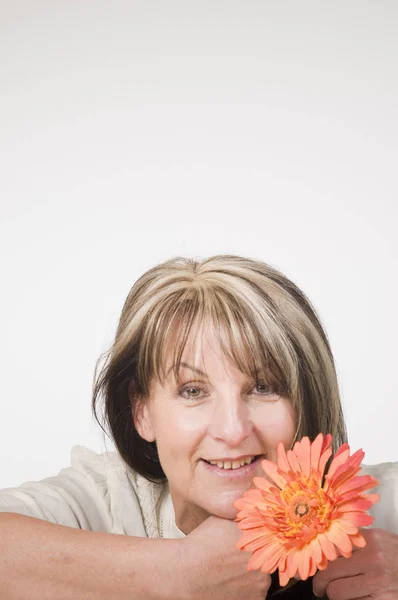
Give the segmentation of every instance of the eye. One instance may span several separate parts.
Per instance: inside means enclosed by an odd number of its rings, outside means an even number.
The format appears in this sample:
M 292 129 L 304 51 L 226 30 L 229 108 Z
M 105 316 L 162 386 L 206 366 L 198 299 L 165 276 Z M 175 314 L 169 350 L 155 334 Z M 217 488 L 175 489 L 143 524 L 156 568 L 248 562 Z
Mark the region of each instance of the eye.
M 179 395 L 188 400 L 195 400 L 200 399 L 202 398 L 201 393 L 203 393 L 203 389 L 195 385 L 190 384 L 180 389 L 178 393 Z
M 257 382 L 253 389 L 256 390 L 255 394 L 253 395 L 268 396 L 278 396 L 278 394 L 275 388 L 270 384 L 263 382 Z

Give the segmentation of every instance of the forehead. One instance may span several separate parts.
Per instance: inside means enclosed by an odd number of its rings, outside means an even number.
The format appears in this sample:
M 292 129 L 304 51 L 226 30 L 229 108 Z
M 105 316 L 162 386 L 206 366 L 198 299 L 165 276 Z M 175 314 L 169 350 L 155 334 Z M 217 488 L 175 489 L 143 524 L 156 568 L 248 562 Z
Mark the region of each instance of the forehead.
M 239 334 L 221 330 L 208 321 L 198 326 L 192 327 L 185 339 L 176 327 L 163 346 L 161 373 L 160 380 L 173 376 L 177 379 L 180 368 L 188 365 L 207 374 L 211 372 L 216 376 L 221 373 L 237 375 L 242 373 L 253 376 L 260 372 L 266 372 L 266 366 L 264 361 L 256 361 L 253 355 L 249 352 L 247 343 L 243 343 Z
M 225 360 L 225 357 L 220 340 L 214 327 L 210 323 L 206 323 L 198 327 L 192 327 L 185 340 L 179 330 L 175 329 L 171 334 L 165 343 L 163 349 L 163 361 L 167 369 L 170 368 L 176 361 L 181 362 L 188 362 L 200 368 L 204 366 L 206 362 L 211 357 Z

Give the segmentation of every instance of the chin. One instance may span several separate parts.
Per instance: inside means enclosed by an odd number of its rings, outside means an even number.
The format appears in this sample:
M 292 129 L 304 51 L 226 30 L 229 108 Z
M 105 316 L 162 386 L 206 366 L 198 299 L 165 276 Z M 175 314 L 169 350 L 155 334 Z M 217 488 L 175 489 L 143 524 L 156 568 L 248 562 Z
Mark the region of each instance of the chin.
M 210 514 L 222 518 L 232 520 L 236 518 L 237 514 L 237 510 L 233 505 L 235 501 L 242 496 L 242 492 L 238 492 L 240 493 L 230 494 L 226 497 L 218 499 L 218 498 L 211 502 L 206 505 L 206 511 Z
M 218 517 L 230 520 L 234 520 L 236 518 L 237 514 L 237 509 L 232 506 L 228 507 L 224 507 L 215 509 L 211 514 Z

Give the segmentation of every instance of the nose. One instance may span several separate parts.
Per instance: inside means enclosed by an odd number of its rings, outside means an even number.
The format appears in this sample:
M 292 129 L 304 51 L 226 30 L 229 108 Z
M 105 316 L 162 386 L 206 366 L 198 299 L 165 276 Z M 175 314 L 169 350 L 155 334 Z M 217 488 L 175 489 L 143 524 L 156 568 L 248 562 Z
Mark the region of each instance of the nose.
M 246 402 L 238 395 L 232 395 L 230 394 L 223 398 L 218 397 L 214 403 L 214 408 L 212 412 L 212 416 L 208 431 L 211 436 L 218 441 L 222 441 L 229 446 L 238 446 L 250 435 L 253 430 L 253 424 L 250 419 L 249 410 Z

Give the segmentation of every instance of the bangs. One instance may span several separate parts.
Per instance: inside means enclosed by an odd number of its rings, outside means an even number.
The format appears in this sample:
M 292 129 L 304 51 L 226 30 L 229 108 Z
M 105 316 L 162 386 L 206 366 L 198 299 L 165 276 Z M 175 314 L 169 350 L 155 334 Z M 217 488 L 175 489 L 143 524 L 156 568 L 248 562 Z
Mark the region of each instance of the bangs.
M 229 293 L 223 288 L 205 287 L 198 286 L 164 304 L 156 317 L 149 319 L 152 325 L 144 334 L 141 348 L 143 352 L 140 373 L 145 380 L 142 387 L 149 392 L 151 381 L 155 379 L 163 383 L 168 375 L 166 371 L 167 361 L 173 359 L 169 368 L 177 381 L 184 351 L 187 349 L 191 364 L 195 365 L 198 345 L 207 331 L 213 331 L 219 343 L 223 356 L 241 372 L 253 380 L 270 382 L 279 395 L 294 399 L 297 391 L 297 361 L 283 328 L 269 313 L 269 307 L 265 303 L 262 311 L 257 306 Z

